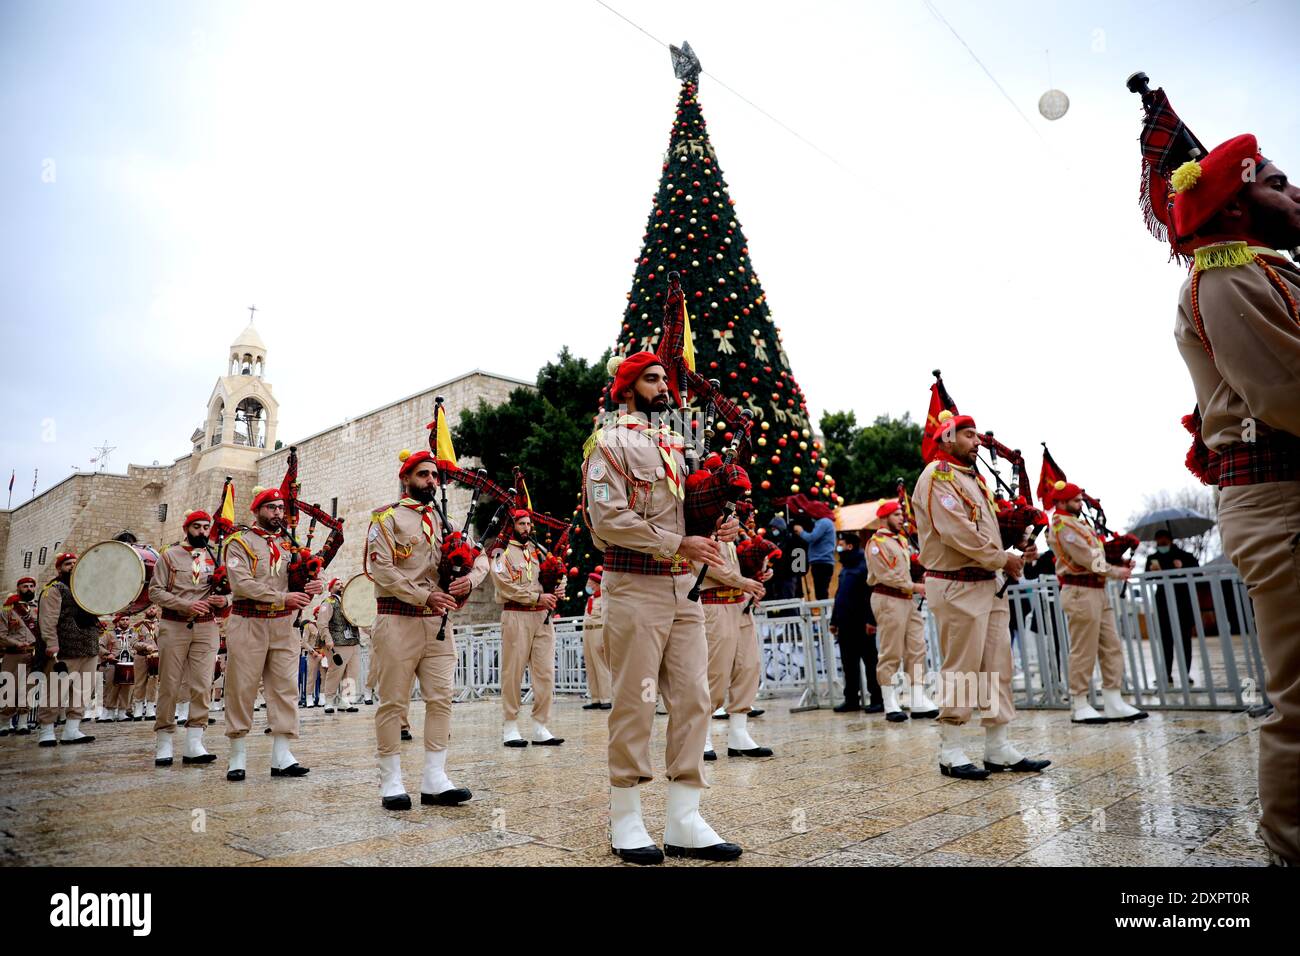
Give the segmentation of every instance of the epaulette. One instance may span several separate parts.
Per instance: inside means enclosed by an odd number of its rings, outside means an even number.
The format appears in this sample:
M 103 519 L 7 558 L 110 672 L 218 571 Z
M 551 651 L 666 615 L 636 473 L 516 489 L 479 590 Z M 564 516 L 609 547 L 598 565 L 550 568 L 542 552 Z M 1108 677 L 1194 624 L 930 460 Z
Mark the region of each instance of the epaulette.
M 604 434 L 604 428 L 598 428 L 592 433 L 584 443 L 583 450 L 583 457 L 584 461 L 588 458 L 598 443 L 600 443 Z
M 934 478 L 942 480 L 952 480 L 953 470 L 950 462 L 939 461 L 936 465 L 932 474 Z
M 371 516 L 371 521 L 379 522 L 393 514 L 397 503 L 392 503 L 373 510 Z
M 1258 254 L 1274 254 L 1273 250 L 1250 246 L 1244 241 L 1239 240 L 1210 244 L 1194 250 L 1194 271 L 1198 272 L 1211 269 L 1226 268 L 1233 268 L 1252 264 Z

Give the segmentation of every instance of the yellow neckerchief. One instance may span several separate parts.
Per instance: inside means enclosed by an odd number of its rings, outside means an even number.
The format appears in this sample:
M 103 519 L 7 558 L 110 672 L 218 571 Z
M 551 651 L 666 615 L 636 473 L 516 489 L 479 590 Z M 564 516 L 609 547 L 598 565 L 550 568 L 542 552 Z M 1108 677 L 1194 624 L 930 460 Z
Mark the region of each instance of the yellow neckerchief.
M 433 545 L 435 531 L 432 514 L 433 504 L 425 504 L 409 497 L 403 497 L 398 504 L 420 514 L 422 530 L 428 542 Z
M 973 466 L 964 466 L 955 461 L 941 461 L 933 473 L 933 479 L 946 481 L 952 484 L 954 491 L 971 510 L 971 520 L 977 523 L 978 508 L 963 492 L 958 483 L 952 476 L 952 469 L 973 476 L 983 492 L 991 510 L 991 514 L 996 522 L 998 510 L 995 498 L 983 478 Z
M 684 499 L 684 478 L 673 454 L 684 450 L 684 437 L 667 426 L 651 427 L 647 420 L 636 414 L 622 414 L 616 421 L 616 426 L 628 428 L 646 435 L 654 440 L 665 467 L 665 475 L 669 482 L 669 487 L 676 498 Z

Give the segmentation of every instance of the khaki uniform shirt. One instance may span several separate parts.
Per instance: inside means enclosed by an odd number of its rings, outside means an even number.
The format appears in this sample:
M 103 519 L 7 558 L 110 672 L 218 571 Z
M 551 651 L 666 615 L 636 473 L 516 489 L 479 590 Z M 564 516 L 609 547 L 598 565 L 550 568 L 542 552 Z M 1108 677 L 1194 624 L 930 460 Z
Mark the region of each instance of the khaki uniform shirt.
M 684 492 L 685 460 L 679 448 L 682 437 L 662 429 L 651 435 L 645 413 L 621 415 L 617 424 L 599 429 L 585 467 L 584 500 L 593 542 L 602 550 L 611 544 L 666 560 L 674 559 L 685 533 Z
M 882 585 L 911 593 L 914 587 L 910 574 L 912 549 L 906 536 L 886 530 L 880 530 L 869 540 L 867 552 L 868 582 L 870 586 Z
M 432 507 L 419 505 L 412 501 L 414 508 L 401 503 L 373 512 L 366 543 L 367 569 L 375 584 L 377 596 L 394 598 L 412 606 L 426 606 L 430 594 L 442 591 L 438 584 L 438 565 L 441 553 L 441 528 Z M 473 587 L 479 586 L 488 573 L 487 555 L 480 554 L 468 576 Z M 424 517 L 427 513 L 432 524 L 425 524 Z
M 1008 555 L 1001 545 L 1001 537 L 992 497 L 973 469 L 937 460 L 928 464 L 919 478 L 912 499 L 917 523 L 920 546 L 920 561 L 927 570 L 954 571 L 973 566 L 996 571 L 1005 567 Z

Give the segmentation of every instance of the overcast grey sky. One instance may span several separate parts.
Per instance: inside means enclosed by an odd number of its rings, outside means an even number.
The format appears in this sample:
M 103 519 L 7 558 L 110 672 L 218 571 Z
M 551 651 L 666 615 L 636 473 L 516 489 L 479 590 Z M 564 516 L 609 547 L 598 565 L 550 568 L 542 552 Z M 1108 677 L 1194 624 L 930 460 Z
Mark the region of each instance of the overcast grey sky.
M 564 345 L 591 359 L 614 341 L 671 122 L 677 89 L 667 51 L 592 0 L 474 3 L 5 2 L 0 10 L 0 303 L 6 328 L 0 468 L 17 471 L 14 503 L 27 500 L 37 466 L 42 489 L 89 462 L 102 439 L 117 447 L 108 470 L 182 456 L 231 343 L 255 303 L 286 442 L 478 366 L 527 380 Z M 939 367 L 961 408 L 1029 454 L 1036 480 L 1039 441 L 1122 522 L 1147 491 L 1191 484 L 1181 462 L 1189 440 L 1177 422 L 1195 400 L 1171 336 L 1181 271 L 1143 230 L 1137 209 L 1139 101 L 1123 88 L 1129 72 L 1145 69 L 1208 146 L 1244 131 L 1256 132 L 1266 155 L 1300 176 L 1296 50 L 1300 8 L 1288 0 L 1157 0 L 1151 3 L 933 2 L 1006 89 L 1028 124 L 923 2 L 607 0 L 663 41 L 690 40 L 707 70 L 816 146 L 803 142 L 705 75 L 699 93 L 754 261 L 815 421 L 824 410 L 924 415 L 930 369 Z M 1070 95 L 1070 113 L 1053 124 L 1036 114 L 1037 97 L 1052 85 Z

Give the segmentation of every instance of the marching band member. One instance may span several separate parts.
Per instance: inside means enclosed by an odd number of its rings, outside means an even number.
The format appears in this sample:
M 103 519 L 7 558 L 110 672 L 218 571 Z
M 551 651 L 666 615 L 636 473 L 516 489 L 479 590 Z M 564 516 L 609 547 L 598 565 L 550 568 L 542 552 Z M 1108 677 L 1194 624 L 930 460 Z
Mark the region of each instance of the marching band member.
M 583 650 L 590 702 L 582 707 L 586 710 L 611 709 L 610 696 L 610 677 L 607 648 L 604 641 L 603 626 L 603 601 L 600 588 L 603 570 L 599 565 L 589 574 L 586 589 L 588 597 L 583 622 Z
M 149 664 L 152 657 L 157 668 L 158 643 L 158 617 L 160 609 L 151 603 L 145 610 L 144 619 L 132 627 L 134 638 L 131 644 L 134 660 L 135 682 L 132 693 L 132 720 L 154 719 L 159 679 L 156 671 L 151 674 Z
M 118 679 L 125 674 L 126 668 L 121 666 L 129 662 L 122 660 L 129 652 L 134 638 L 128 615 L 119 613 L 114 618 L 111 626 L 102 631 L 100 642 L 102 660 L 107 666 L 103 669 L 104 679 L 104 698 L 109 714 L 108 719 L 117 722 L 131 722 L 131 697 L 134 687 L 135 665 L 131 660 L 132 683 L 125 683 Z
M 1128 704 L 1121 697 L 1124 666 L 1122 648 L 1116 628 L 1113 611 L 1106 597 L 1105 584 L 1107 578 L 1128 579 L 1132 566 L 1109 566 L 1101 541 L 1081 517 L 1084 505 L 1083 489 L 1072 483 L 1057 480 L 1049 493 L 1056 507 L 1048 529 L 1049 545 L 1055 557 L 1055 568 L 1060 587 L 1060 602 L 1067 618 L 1070 641 L 1069 684 L 1073 723 L 1097 724 L 1146 718 L 1148 714 Z M 1100 656 L 1104 715 L 1098 714 L 1088 701 L 1091 677 Z
M 443 631 L 443 617 L 460 608 L 488 573 L 487 556 L 479 554 L 469 573 L 451 581 L 446 591 L 437 583 L 442 543 L 442 525 L 433 500 L 439 477 L 433 456 L 425 450 L 412 454 L 403 450 L 398 475 L 404 496 L 396 503 L 374 510 L 366 542 L 366 567 L 376 587 L 378 615 L 373 634 L 374 659 L 379 665 L 378 684 L 381 701 L 375 716 L 383 808 L 391 810 L 409 810 L 412 804 L 401 779 L 400 744 L 413 681 L 418 678 L 425 707 L 424 739 L 425 759 L 421 785 L 422 805 L 458 805 L 473 797 L 468 789 L 456 787 L 446 773 L 456 658 L 455 636 L 449 621 Z
M 178 722 L 177 703 L 185 705 L 186 738 L 182 760 L 184 764 L 207 764 L 217 759 L 203 746 L 203 735 L 209 720 L 210 687 L 213 681 L 224 618 L 220 612 L 230 604 L 226 596 L 215 593 L 218 561 L 208 541 L 213 519 L 203 510 L 188 511 L 181 528 L 186 539 L 165 549 L 156 563 L 149 590 L 150 601 L 161 610 L 161 620 L 158 626 L 159 685 L 155 731 L 155 765 L 170 766 L 173 760 L 173 737 Z
M 306 657 L 306 669 L 302 701 L 302 706 L 307 708 L 323 706 L 323 689 L 328 671 L 326 652 L 326 642 L 316 621 L 308 619 L 302 622 L 300 633 L 301 647 Z
M 760 683 L 759 664 L 752 615 L 743 613 L 749 601 L 762 601 L 766 590 L 763 583 L 742 575 L 734 541 L 719 545 L 724 561 L 708 565 L 700 595 L 708 652 L 707 676 L 710 693 L 710 711 L 724 707 L 729 716 L 727 753 L 729 757 L 741 756 L 755 758 L 772 757 L 773 751 L 756 743 L 748 733 L 747 719 Z M 711 738 L 710 723 L 706 723 L 704 760 L 717 760 Z M 721 465 L 721 456 L 709 456 L 717 459 L 715 467 Z
M 0 644 L 3 650 L 2 672 L 10 675 L 16 694 L 13 704 L 0 709 L 0 737 L 12 733 L 19 735 L 31 734 L 26 719 L 26 713 L 31 704 L 32 670 L 37 633 L 36 612 L 36 579 L 26 576 L 16 581 L 16 592 L 7 598 L 3 607 L 3 629 L 0 633 Z M 20 675 L 26 675 L 26 679 L 20 679 Z
M 660 864 L 665 856 L 643 826 L 639 785 L 653 778 L 649 744 L 654 723 L 656 690 L 663 694 L 669 714 L 665 761 L 669 783 L 664 841 L 668 854 L 724 861 L 739 858 L 741 847 L 723 841 L 699 815 L 699 802 L 703 787 L 703 755 L 709 719 L 708 648 L 701 605 L 687 598 L 694 581 L 691 561 L 720 565 L 724 556 L 717 540 L 685 534 L 683 437 L 650 421 L 670 408 L 667 370 L 653 352 L 638 352 L 610 365 L 614 380 L 609 394 L 615 405 L 624 404 L 630 411 L 598 430 L 586 450 L 583 471 L 583 501 L 593 542 L 604 551 L 602 589 L 613 692 L 608 748 L 612 853 L 631 863 Z M 736 540 L 739 524 L 733 519 L 719 525 L 717 536 L 722 544 Z
M 228 666 L 226 689 L 226 736 L 231 739 L 227 780 L 243 781 L 246 774 L 246 736 L 251 728 L 259 680 L 263 682 L 273 746 L 271 776 L 301 777 L 310 771 L 299 764 L 290 750 L 290 741 L 299 737 L 296 689 L 299 651 L 290 615 L 309 604 L 324 588 L 319 580 L 308 580 L 303 591 L 288 591 L 289 539 L 284 529 L 285 500 L 279 489 L 255 489 L 250 509 L 256 517 L 256 525 L 236 531 L 223 542 L 223 554 L 233 599 L 233 614 L 227 630 Z
M 344 615 L 341 608 L 342 583 L 336 578 L 329 583 L 328 596 L 319 606 L 318 625 L 325 640 L 327 653 L 340 655 L 343 660 L 342 664 L 334 664 L 326 671 L 324 691 L 326 714 L 333 713 L 335 708 L 351 713 L 358 712 L 355 702 L 360 662 L 360 632 Z
M 76 553 L 66 552 L 57 555 L 54 562 L 57 577 L 43 588 L 39 599 L 37 655 L 43 662 L 46 680 L 42 703 L 36 716 L 40 725 L 38 742 L 41 747 L 56 747 L 54 727 L 60 711 L 66 712 L 66 722 L 59 743 L 76 744 L 92 742 L 96 737 L 80 732 L 85 705 L 89 702 L 99 656 L 99 620 L 76 605 L 70 586 L 71 573 L 77 562 Z M 67 667 L 67 675 L 60 674 L 58 680 L 53 679 L 54 669 L 59 662 Z M 62 699 L 62 690 L 69 691 L 66 701 Z
M 517 726 L 521 685 L 526 665 L 531 674 L 533 735 L 531 742 L 539 747 L 563 744 L 563 738 L 554 737 L 546 726 L 549 721 L 554 686 L 555 628 L 547 619 L 563 595 L 564 579 L 560 581 L 553 593 L 545 593 L 539 579 L 541 556 L 537 545 L 531 541 L 532 523 L 531 512 L 526 508 L 516 508 L 512 515 L 512 533 L 505 549 L 496 555 L 490 567 L 497 601 L 505 605 L 501 614 L 502 654 L 501 678 L 503 717 L 503 742 L 506 747 L 524 747 L 529 743 L 520 736 Z
M 910 573 L 913 551 L 904 529 L 906 517 L 897 500 L 889 500 L 878 509 L 877 514 L 886 524 L 871 537 L 867 550 L 868 582 L 873 588 L 870 603 L 876 622 L 879 650 L 877 676 L 884 703 L 886 719 L 892 722 L 907 720 L 899 703 L 895 680 L 901 668 L 911 683 L 910 716 L 915 719 L 939 716 L 939 710 L 926 696 L 924 687 L 926 650 L 923 618 L 913 595 L 925 596 L 924 584 L 913 584 Z
M 928 578 L 926 593 L 938 626 L 943 658 L 941 669 L 940 770 L 946 776 L 979 781 L 995 771 L 1038 772 L 1051 762 L 1024 757 L 1007 739 L 1008 725 L 1015 715 L 1011 692 L 1012 666 L 1008 608 L 1005 599 L 997 596 L 999 571 L 1020 578 L 1025 560 L 1037 556 L 1031 545 L 1023 557 L 1003 549 L 993 496 L 975 467 L 981 439 L 972 417 L 943 411 L 931 434 L 940 451 L 921 473 L 912 496 L 920 543 L 920 560 Z M 968 760 L 961 743 L 961 729 L 978 705 L 983 712 L 981 720 L 986 732 L 983 770 L 977 768 Z

